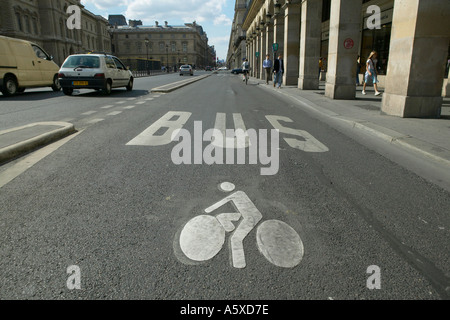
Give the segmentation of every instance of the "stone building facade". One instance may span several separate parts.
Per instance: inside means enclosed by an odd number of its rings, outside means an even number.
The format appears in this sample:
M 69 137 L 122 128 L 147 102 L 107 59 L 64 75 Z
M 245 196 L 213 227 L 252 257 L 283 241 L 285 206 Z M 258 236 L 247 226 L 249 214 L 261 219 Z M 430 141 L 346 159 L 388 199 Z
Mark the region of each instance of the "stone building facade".
M 232 25 L 230 38 L 227 56 L 227 67 L 230 69 L 238 68 L 242 65 L 244 57 L 246 59 L 246 34 L 242 27 L 243 20 L 246 12 L 247 7 L 246 0 L 236 0 L 235 7 L 235 12 L 233 21 Z
M 356 60 L 359 54 L 364 64 L 371 50 L 379 51 L 378 69 L 381 81 L 385 91 L 383 95 L 382 113 L 403 117 L 435 117 L 439 115 L 442 104 L 442 89 L 446 82 L 446 65 L 449 58 L 450 26 L 450 1 L 446 0 L 253 0 L 245 0 L 246 11 L 242 20 L 242 28 L 246 34 L 246 54 L 252 67 L 252 75 L 258 78 L 264 78 L 261 66 L 266 53 L 274 55 L 272 44 L 278 44 L 278 53 L 282 54 L 285 64 L 284 85 L 295 85 L 304 90 L 319 89 L 319 71 L 318 62 L 320 57 L 325 58 L 324 68 L 326 72 L 325 95 L 333 99 L 355 99 Z M 374 16 L 373 7 L 379 10 L 377 29 L 367 22 Z
M 198 68 L 202 68 L 213 65 L 215 53 L 211 46 L 208 45 L 208 38 L 202 27 L 195 22 L 186 24 L 179 26 L 171 26 L 166 21 L 163 25 L 156 21 L 154 26 L 150 26 L 135 24 L 124 26 L 115 26 L 111 29 L 113 53 L 128 65 L 134 67 L 133 63 L 137 60 L 146 60 L 159 61 L 161 66 L 167 66 L 172 69 L 182 64 L 189 64 Z
M 2 0 L 2 7 L 0 13 L 0 35 L 31 41 L 43 47 L 48 53 L 54 57 L 54 61 L 60 65 L 68 55 L 76 53 L 82 53 L 92 51 L 100 51 L 111 52 L 111 40 L 108 22 L 105 18 L 94 14 L 85 9 L 79 0 Z M 77 5 L 81 10 L 81 29 L 69 29 L 66 23 L 71 14 L 66 12 L 68 7 L 72 5 Z

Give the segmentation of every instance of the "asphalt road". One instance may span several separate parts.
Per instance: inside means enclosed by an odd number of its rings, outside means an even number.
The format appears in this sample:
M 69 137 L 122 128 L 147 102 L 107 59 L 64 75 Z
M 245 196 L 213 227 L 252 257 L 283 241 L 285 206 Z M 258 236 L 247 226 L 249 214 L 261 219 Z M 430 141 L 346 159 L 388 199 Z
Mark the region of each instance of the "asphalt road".
M 179 75 L 167 75 L 135 80 L 135 91 L 115 90 L 109 98 L 87 90 L 70 97 L 38 89 L 15 98 L 0 99 L 0 127 L 12 127 L 38 121 L 66 121 L 74 123 L 79 133 L 0 189 L 0 299 L 126 299 L 215 300 L 219 299 L 278 300 L 446 299 L 450 298 L 449 193 L 415 174 L 307 113 L 298 106 L 251 83 L 246 87 L 238 76 L 220 73 L 165 95 L 149 93 L 152 87 L 180 80 Z M 275 141 L 264 147 L 265 135 L 258 134 L 258 156 L 253 164 L 247 155 L 243 164 L 231 164 L 223 154 L 224 164 L 206 164 L 199 156 L 207 154 L 209 142 L 195 143 L 207 129 L 218 128 L 223 121 L 229 130 L 237 126 L 256 130 L 280 128 L 278 149 Z M 191 141 L 183 139 L 183 153 L 178 153 L 182 143 L 165 139 L 166 128 L 180 128 L 180 122 L 191 136 Z M 81 289 L 68 289 L 69 266 L 79 266 L 78 278 Z M 204 210 L 227 197 L 236 200 L 210 212 Z M 232 239 L 241 235 L 245 222 L 248 226 L 241 248 Z M 243 214 L 234 218 L 225 214 L 223 225 L 219 224 L 219 214 L 235 213 L 238 209 Z M 275 175 L 261 175 L 261 168 L 278 167 Z M 175 164 L 173 160 L 183 156 L 193 164 Z M 235 232 L 221 230 L 226 221 Z M 11 170 L 17 161 L 3 166 L 2 170 Z M 239 267 L 244 256 L 245 267 Z

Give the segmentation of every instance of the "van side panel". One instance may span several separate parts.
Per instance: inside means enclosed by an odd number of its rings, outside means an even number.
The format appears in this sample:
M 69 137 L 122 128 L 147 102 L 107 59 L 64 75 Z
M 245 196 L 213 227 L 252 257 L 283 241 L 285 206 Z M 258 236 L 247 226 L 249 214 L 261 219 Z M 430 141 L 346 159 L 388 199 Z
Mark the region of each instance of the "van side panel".
M 18 67 L 17 66 L 15 58 L 12 54 L 9 46 L 6 40 L 2 39 L 0 39 L 0 67 L 1 69 L 12 68 L 14 69 Z M 0 75 L 2 75 L 4 71 L 5 70 L 0 70 Z
M 42 78 L 41 71 L 38 65 L 36 56 L 34 53 L 30 44 L 26 42 L 10 40 L 10 46 L 12 53 L 16 58 L 17 65 L 18 69 L 18 81 L 20 87 L 27 86 L 36 86 L 40 85 L 40 79 Z

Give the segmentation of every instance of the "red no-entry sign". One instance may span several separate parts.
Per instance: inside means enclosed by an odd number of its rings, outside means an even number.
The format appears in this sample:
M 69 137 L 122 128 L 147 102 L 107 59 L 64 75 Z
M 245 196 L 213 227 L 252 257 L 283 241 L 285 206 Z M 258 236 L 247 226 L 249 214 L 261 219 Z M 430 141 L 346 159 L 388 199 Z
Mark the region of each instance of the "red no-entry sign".
M 347 49 L 352 49 L 354 46 L 354 41 L 350 38 L 349 38 L 345 40 L 344 43 L 344 47 Z

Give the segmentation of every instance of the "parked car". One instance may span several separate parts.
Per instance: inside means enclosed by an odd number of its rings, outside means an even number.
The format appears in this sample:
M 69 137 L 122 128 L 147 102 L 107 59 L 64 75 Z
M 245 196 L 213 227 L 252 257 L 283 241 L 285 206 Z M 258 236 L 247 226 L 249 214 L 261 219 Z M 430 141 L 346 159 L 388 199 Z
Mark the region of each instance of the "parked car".
M 180 76 L 185 75 L 183 74 L 188 74 L 192 76 L 193 76 L 193 70 L 192 66 L 188 65 L 182 65 L 180 68 Z
M 11 96 L 17 93 L 24 92 L 26 88 L 46 87 L 50 87 L 55 91 L 61 90 L 58 80 L 58 74 L 59 66 L 53 61 L 53 57 L 48 54 L 38 45 L 28 41 L 8 37 L 0 36 L 0 89 L 4 96 Z
M 232 69 L 231 73 L 234 74 L 239 74 L 243 73 L 243 70 L 240 68 L 235 68 L 237 69 Z
M 125 87 L 127 91 L 131 91 L 133 87 L 134 79 L 132 72 L 115 56 L 104 54 L 76 54 L 68 57 L 64 62 L 58 74 L 60 84 L 65 95 L 71 95 L 74 89 L 91 89 L 100 90 L 108 96 L 111 92 L 112 88 Z

